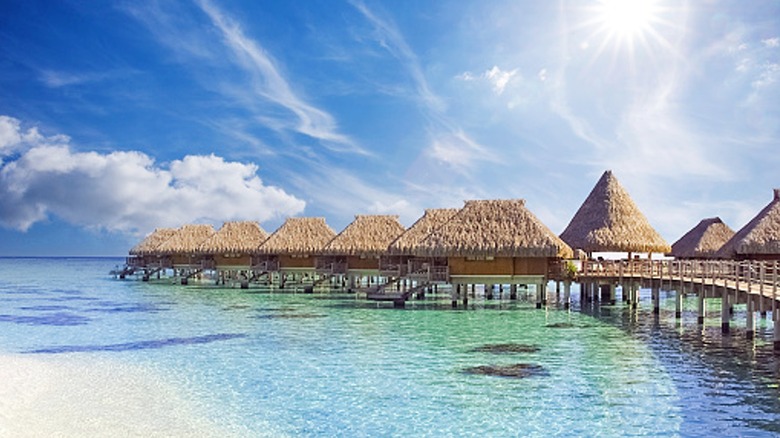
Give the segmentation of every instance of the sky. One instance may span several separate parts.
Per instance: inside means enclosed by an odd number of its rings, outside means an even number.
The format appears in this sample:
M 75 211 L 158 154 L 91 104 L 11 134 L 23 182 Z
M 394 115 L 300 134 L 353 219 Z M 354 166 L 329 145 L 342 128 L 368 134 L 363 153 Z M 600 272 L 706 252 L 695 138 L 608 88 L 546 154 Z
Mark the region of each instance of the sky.
M 526 199 L 526 206 L 556 234 L 561 233 L 604 171 L 611 170 L 651 223 L 671 245 L 703 218 L 718 216 L 737 231 L 772 199 L 772 189 L 780 185 L 780 2 L 773 0 L 649 0 L 275 1 L 124 1 L 108 2 L 3 0 L 0 27 L 0 256 L 67 255 L 122 255 L 153 228 L 252 219 L 271 233 L 289 216 L 324 216 L 337 233 L 359 214 L 395 214 L 408 227 L 428 208 L 459 207 L 468 199 Z

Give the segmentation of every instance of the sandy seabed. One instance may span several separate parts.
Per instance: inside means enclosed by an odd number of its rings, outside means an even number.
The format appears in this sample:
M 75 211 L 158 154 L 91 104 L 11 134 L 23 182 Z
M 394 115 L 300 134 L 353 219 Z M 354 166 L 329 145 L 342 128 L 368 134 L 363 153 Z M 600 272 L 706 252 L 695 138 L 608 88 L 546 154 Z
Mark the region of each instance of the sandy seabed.
M 137 437 L 172 436 L 207 437 L 244 436 L 246 433 L 227 430 L 205 417 L 199 409 L 153 371 L 120 362 L 81 356 L 46 356 L 0 355 L 0 436 L 17 437 L 103 437 L 108 436 Z

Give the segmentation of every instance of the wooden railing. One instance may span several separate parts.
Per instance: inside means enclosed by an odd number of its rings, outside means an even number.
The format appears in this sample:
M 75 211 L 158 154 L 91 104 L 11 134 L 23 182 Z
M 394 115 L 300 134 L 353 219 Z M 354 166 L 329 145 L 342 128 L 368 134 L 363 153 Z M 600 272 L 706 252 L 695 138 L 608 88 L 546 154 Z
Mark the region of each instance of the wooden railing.
M 621 280 L 639 279 L 646 280 L 673 281 L 693 283 L 701 285 L 715 285 L 735 289 L 754 294 L 777 298 L 780 287 L 780 261 L 741 261 L 719 260 L 644 260 L 608 260 L 602 261 L 594 260 L 582 261 L 575 278 L 580 280 L 611 278 Z

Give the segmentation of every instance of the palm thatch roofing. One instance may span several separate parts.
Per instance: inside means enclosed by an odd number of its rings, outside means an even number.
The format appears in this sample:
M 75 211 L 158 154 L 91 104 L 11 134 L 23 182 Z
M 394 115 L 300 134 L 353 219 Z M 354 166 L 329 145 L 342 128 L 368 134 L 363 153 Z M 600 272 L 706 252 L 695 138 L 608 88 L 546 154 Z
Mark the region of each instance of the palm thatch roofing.
M 260 227 L 259 223 L 252 221 L 237 221 L 235 222 L 225 222 L 221 228 L 202 243 L 199 249 L 201 253 L 208 254 L 248 254 L 255 253 L 257 249 L 268 237 L 268 233 Z
M 525 200 L 517 200 L 474 200 L 465 202 L 465 206 L 448 221 L 425 238 L 417 248 L 418 255 L 467 257 L 478 256 L 523 257 L 553 257 L 572 258 L 573 250 L 525 207 Z
M 733 258 L 739 255 L 749 255 L 753 254 L 768 255 L 780 255 L 780 189 L 774 189 L 774 199 L 741 229 L 718 251 L 717 256 L 725 258 Z
M 398 215 L 356 215 L 355 220 L 333 239 L 322 249 L 321 254 L 326 255 L 349 255 L 376 256 L 385 254 L 389 245 L 405 231 L 404 227 L 398 220 Z
M 132 248 L 130 249 L 129 254 L 132 255 L 140 255 L 140 256 L 156 254 L 156 249 L 164 242 L 174 235 L 178 230 L 174 228 L 158 228 L 149 234 L 140 242 Z
M 422 241 L 435 230 L 451 219 L 458 211 L 458 209 L 426 209 L 424 215 L 420 218 L 408 229 L 400 236 L 388 246 L 388 252 L 393 255 L 409 255 L 413 254 Z
M 335 231 L 330 228 L 323 217 L 304 217 L 300 218 L 288 218 L 282 226 L 278 229 L 259 247 L 258 252 L 263 254 L 288 255 L 305 255 L 319 253 L 336 235 Z
M 671 251 L 671 247 L 650 224 L 614 175 L 608 170 L 601 177 L 560 237 L 573 248 L 581 249 L 587 252 L 648 252 L 667 253 Z
M 216 232 L 212 225 L 198 224 L 189 224 L 183 226 L 172 236 L 158 247 L 155 253 L 162 254 L 193 254 L 198 252 L 201 244 L 209 238 Z
M 682 236 L 679 240 L 672 244 L 672 250 L 670 255 L 679 258 L 713 258 L 717 252 L 730 238 L 734 236 L 735 232 L 729 227 L 718 217 L 702 219 L 695 227 Z

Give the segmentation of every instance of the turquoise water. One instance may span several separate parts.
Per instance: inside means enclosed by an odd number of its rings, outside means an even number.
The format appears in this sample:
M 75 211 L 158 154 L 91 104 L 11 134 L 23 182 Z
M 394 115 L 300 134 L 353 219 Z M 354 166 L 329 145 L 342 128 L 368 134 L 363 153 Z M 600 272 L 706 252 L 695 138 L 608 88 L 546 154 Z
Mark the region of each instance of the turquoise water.
M 671 299 L 657 321 L 649 312 L 649 296 L 636 313 L 619 306 L 568 310 L 553 307 L 537 311 L 532 301 L 472 300 L 469 309 L 451 310 L 449 300 L 410 302 L 405 310 L 369 303 L 352 295 L 290 294 L 114 280 L 106 274 L 120 259 L 74 259 L 0 259 L 0 353 L 8 357 L 5 373 L 12 376 L 29 361 L 44 369 L 75 370 L 74 375 L 103 375 L 111 389 L 112 380 L 142 382 L 150 390 L 126 392 L 126 384 L 99 394 L 102 399 L 89 401 L 90 391 L 75 400 L 26 400 L 27 406 L 43 405 L 53 413 L 75 402 L 90 407 L 95 422 L 118 411 L 95 409 L 106 400 L 141 414 L 126 415 L 121 430 L 162 431 L 172 419 L 161 415 L 156 405 L 180 411 L 176 421 L 208 421 L 197 429 L 204 435 L 275 436 L 769 436 L 780 434 L 780 359 L 765 340 L 772 324 L 759 321 L 758 340 L 748 343 L 737 328 L 730 337 L 720 336 L 719 304 L 714 299 L 707 305 L 712 311 L 704 328 L 695 326 L 695 301 L 687 302 L 682 325 L 675 324 Z M 469 367 L 519 364 L 535 365 L 539 373 L 520 379 L 464 373 Z M 538 351 L 499 354 L 475 350 L 486 345 L 507 343 L 536 347 Z M 0 406 L 14 408 L 29 382 L 21 378 L 16 388 L 0 392 Z M 18 415 L 0 415 L 0 422 L 11 428 L 24 416 L 21 406 Z M 53 430 L 67 417 L 48 420 Z M 169 394 L 165 401 L 144 399 Z M 97 436 L 111 430 L 88 429 Z M 735 326 L 744 317 L 737 309 Z

